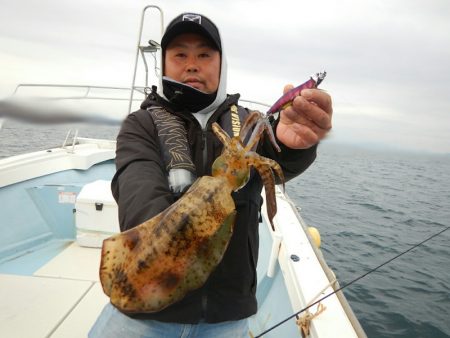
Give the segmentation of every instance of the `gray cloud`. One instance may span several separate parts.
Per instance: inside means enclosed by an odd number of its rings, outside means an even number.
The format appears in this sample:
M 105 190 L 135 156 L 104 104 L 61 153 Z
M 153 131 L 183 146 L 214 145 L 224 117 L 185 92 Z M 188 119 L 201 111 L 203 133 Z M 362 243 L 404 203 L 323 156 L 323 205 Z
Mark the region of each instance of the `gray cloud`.
M 311 73 L 324 69 L 330 74 L 322 86 L 333 95 L 335 124 L 334 139 L 365 139 L 390 144 L 397 133 L 406 147 L 415 148 L 420 144 L 428 144 L 428 150 L 450 152 L 450 137 L 444 131 L 450 129 L 450 64 L 450 22 L 448 18 L 450 3 L 446 1 L 407 0 L 367 2 L 345 0 L 337 2 L 324 0 L 311 2 L 230 1 L 225 5 L 204 1 L 189 3 L 181 1 L 154 1 L 166 11 L 166 22 L 181 11 L 192 10 L 205 14 L 217 22 L 223 34 L 229 62 L 230 76 L 229 83 L 233 90 L 254 94 L 256 99 L 270 103 L 278 97 L 284 83 L 300 84 Z M 93 84 L 130 85 L 137 30 L 143 3 L 98 0 L 89 2 L 75 2 L 51 0 L 16 2 L 2 0 L 0 18 L 0 64 L 3 70 L 0 82 L 0 94 L 10 93 L 12 86 L 20 82 L 96 82 Z

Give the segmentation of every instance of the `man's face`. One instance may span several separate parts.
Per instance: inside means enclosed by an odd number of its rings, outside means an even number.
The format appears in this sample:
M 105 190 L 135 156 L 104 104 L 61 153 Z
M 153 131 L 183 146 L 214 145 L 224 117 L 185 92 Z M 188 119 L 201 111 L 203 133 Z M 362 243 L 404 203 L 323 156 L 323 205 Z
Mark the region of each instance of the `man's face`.
M 209 94 L 216 92 L 219 84 L 220 70 L 220 52 L 213 48 L 208 40 L 201 35 L 190 33 L 182 34 L 176 37 L 168 44 L 165 54 L 165 66 L 164 75 Z

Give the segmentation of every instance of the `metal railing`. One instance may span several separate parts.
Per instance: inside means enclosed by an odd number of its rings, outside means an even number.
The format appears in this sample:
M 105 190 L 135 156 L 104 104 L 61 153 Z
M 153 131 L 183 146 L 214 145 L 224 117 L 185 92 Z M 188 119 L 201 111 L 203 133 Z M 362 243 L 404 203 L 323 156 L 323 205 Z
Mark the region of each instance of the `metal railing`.
M 155 43 L 154 41 L 150 40 L 148 46 L 141 45 L 142 36 L 145 18 L 146 11 L 149 9 L 155 9 L 160 13 L 160 17 L 161 37 L 164 30 L 164 17 L 162 9 L 160 7 L 153 5 L 149 5 L 144 8 L 142 12 L 140 25 L 137 44 L 135 60 L 133 76 L 131 87 L 131 91 L 129 101 L 128 113 L 131 113 L 131 109 L 132 103 L 134 99 L 134 91 L 140 87 L 136 87 L 136 77 L 139 59 L 139 54 L 142 57 L 145 69 L 146 74 L 145 81 L 145 85 L 148 86 L 148 67 L 145 55 L 145 53 L 150 53 L 153 57 L 155 62 L 154 67 L 156 72 L 157 68 L 157 64 L 156 53 L 160 48 L 159 44 Z
M 19 95 L 19 91 L 25 90 L 29 88 L 43 88 L 41 89 L 48 88 L 60 89 L 62 88 L 70 90 L 83 90 L 84 94 L 67 96 L 60 95 L 56 96 L 47 96 L 48 94 L 43 98 L 47 99 L 61 100 L 78 99 L 115 100 L 122 100 L 127 101 L 131 98 L 127 97 L 101 96 L 95 95 L 95 90 L 110 91 L 124 91 L 128 92 L 132 89 L 125 87 L 103 86 L 84 85 L 62 84 L 45 84 L 47 83 L 39 84 L 26 83 L 17 85 L 12 95 L 12 97 Z M 140 91 L 143 95 L 145 92 L 145 87 L 137 87 L 134 89 Z

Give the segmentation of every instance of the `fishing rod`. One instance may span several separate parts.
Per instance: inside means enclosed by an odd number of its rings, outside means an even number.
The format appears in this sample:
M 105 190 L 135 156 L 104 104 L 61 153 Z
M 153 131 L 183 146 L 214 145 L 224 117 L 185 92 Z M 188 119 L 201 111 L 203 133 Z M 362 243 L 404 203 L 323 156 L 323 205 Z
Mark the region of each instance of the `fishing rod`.
M 88 108 L 78 107 L 65 107 L 61 105 L 57 105 L 55 100 L 47 99 L 32 100 L 30 99 L 5 99 L 0 101 L 0 119 L 6 118 L 36 124 L 44 124 L 49 125 L 71 123 L 87 123 L 107 125 L 118 126 L 122 123 L 123 117 L 112 117 L 108 115 L 102 114 L 95 110 L 90 109 L 86 111 L 81 111 Z
M 368 275 L 374 272 L 393 261 L 425 243 L 426 242 L 438 236 L 444 232 L 450 229 L 450 227 L 445 227 L 445 228 L 434 234 L 428 237 L 419 243 L 416 244 L 404 251 L 384 262 L 360 276 L 354 279 L 330 293 L 324 296 L 318 300 L 298 311 L 281 321 L 271 327 L 258 335 L 253 338 L 260 338 L 271 331 L 293 318 L 296 317 L 313 306 L 318 304 L 322 301 L 362 279 Z

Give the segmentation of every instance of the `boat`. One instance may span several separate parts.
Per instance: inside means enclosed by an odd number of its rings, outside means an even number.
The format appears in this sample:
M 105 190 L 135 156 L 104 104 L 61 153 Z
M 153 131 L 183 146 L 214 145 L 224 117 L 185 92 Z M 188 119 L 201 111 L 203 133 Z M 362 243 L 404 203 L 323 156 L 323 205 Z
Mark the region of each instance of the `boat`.
M 110 183 L 115 171 L 115 141 L 80 137 L 77 132 L 70 131 L 61 146 L 0 159 L 0 297 L 2 304 L 0 311 L 0 337 L 85 337 L 109 299 L 103 292 L 99 280 L 100 247 L 103 239 L 119 231 L 117 205 L 112 197 Z M 257 297 L 259 306 L 257 314 L 250 318 L 250 337 L 301 337 L 301 328 L 309 327 L 309 337 L 367 337 L 341 290 L 335 293 L 340 286 L 332 270 L 328 267 L 310 228 L 301 217 L 299 209 L 278 186 L 276 194 L 278 211 L 274 220 L 275 232 L 271 227 L 263 205 L 259 248 Z M 148 76 L 145 53 L 157 53 L 158 44 L 151 41 L 149 45 L 141 45 L 143 23 L 148 9 L 160 13 L 163 28 L 163 12 L 158 6 L 147 6 L 142 11 L 133 82 L 128 91 L 129 112 L 134 102 L 142 100 L 135 97 L 136 93 L 144 93 L 148 83 L 141 87 L 136 86 L 137 62 L 143 62 Z M 323 297 L 327 298 L 295 316 L 298 312 Z M 86 86 L 86 94 L 82 98 L 89 98 L 90 86 Z M 48 90 L 54 85 L 40 85 Z M 260 104 L 249 100 L 249 104 Z M 18 85 L 22 89 L 28 85 Z

